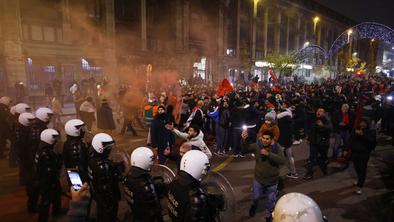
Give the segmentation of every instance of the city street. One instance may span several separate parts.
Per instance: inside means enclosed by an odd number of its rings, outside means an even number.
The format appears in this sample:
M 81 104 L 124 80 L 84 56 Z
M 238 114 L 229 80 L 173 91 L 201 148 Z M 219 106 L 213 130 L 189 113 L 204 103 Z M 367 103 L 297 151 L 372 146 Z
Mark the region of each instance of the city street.
M 289 192 L 298 192 L 306 194 L 315 200 L 321 208 L 324 215 L 331 221 L 339 222 L 344 221 L 390 221 L 384 211 L 385 204 L 390 193 L 392 199 L 393 185 L 393 171 L 387 172 L 394 158 L 394 150 L 392 146 L 385 145 L 385 141 L 381 139 L 381 144 L 371 156 L 368 167 L 367 181 L 362 195 L 356 195 L 353 183 L 355 174 L 351 165 L 346 171 L 341 171 L 331 166 L 326 177 L 317 169 L 313 180 L 307 181 L 302 179 L 305 170 L 303 166 L 308 155 L 308 147 L 305 142 L 295 147 L 296 166 L 301 177 L 297 180 L 286 178 L 287 168 L 282 166 L 281 174 L 283 179 L 283 188 L 280 192 L 279 196 Z M 255 218 L 249 218 L 248 213 L 250 202 L 251 184 L 253 176 L 254 159 L 250 156 L 243 158 L 221 157 L 213 156 L 211 169 L 219 172 L 225 176 L 233 186 L 237 202 L 237 210 L 233 221 L 237 222 L 248 221 L 261 221 L 263 215 L 262 210 L 263 203 L 261 203 Z M 3 159 L 0 163 L 0 217 L 4 221 L 14 222 L 19 221 L 35 221 L 37 216 L 27 213 L 25 207 L 26 197 L 23 188 L 18 185 L 18 173 L 16 168 L 10 169 Z M 138 130 L 140 136 L 136 137 L 129 135 L 122 137 L 116 136 L 117 146 L 129 153 L 135 148 L 146 144 L 146 138 L 141 135 L 146 135 L 146 131 Z M 129 208 L 123 200 L 119 212 L 119 217 L 122 221 L 126 221 Z M 53 219 L 51 221 L 67 221 L 66 217 Z M 63 203 L 67 205 L 67 198 L 63 197 Z

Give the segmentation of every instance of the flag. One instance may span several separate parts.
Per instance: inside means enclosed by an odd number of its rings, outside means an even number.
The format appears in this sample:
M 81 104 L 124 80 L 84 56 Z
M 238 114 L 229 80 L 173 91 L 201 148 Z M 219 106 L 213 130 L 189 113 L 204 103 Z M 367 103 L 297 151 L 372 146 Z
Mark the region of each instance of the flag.
M 223 96 L 233 91 L 233 88 L 229 81 L 226 79 L 224 79 L 220 84 L 219 82 L 219 87 L 217 95 L 219 96 Z
M 268 72 L 271 77 L 271 78 L 275 84 L 278 84 L 277 78 L 273 70 L 271 69 L 269 69 Z

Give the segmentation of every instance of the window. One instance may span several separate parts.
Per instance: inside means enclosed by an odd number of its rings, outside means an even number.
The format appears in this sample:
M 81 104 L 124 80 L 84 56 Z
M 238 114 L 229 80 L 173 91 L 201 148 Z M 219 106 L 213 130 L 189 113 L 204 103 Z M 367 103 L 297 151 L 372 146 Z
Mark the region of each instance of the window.
M 44 39 L 45 41 L 49 41 L 54 42 L 55 40 L 55 29 L 52 27 L 44 27 Z
M 43 38 L 42 27 L 41 26 L 33 25 L 31 27 L 32 36 L 32 40 L 36 40 L 40 41 L 44 39 Z

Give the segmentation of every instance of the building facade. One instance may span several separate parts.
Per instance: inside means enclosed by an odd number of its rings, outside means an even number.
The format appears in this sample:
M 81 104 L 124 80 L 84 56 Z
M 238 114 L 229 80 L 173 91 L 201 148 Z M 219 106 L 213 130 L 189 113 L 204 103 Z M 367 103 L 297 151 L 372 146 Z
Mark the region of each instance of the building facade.
M 305 43 L 317 45 L 327 51 L 336 38 L 355 22 L 311 0 L 303 0 L 289 1 L 285 0 L 275 1 L 251 0 L 136 0 L 115 0 L 116 32 L 121 41 L 117 41 L 117 49 L 118 61 L 131 64 L 138 63 L 152 63 L 154 67 L 176 69 L 180 75 L 188 76 L 196 73 L 207 79 L 216 81 L 228 76 L 239 74 L 240 70 L 250 70 L 254 65 L 256 61 L 263 61 L 268 54 L 275 53 L 291 53 L 303 48 Z
M 102 64 L 108 64 L 115 63 L 114 45 L 107 41 L 108 37 L 114 34 L 113 0 L 97 0 L 79 1 L 75 0 L 0 0 L 0 76 L 3 91 L 9 90 L 16 82 L 24 82 L 30 95 L 40 95 L 44 92 L 45 84 L 57 79 L 62 81 L 65 94 L 73 81 L 85 78 L 94 77 L 110 70 L 104 70 Z M 106 65 L 107 69 L 111 69 L 111 65 Z
M 241 70 L 249 70 L 258 61 L 263 61 L 269 53 L 290 53 L 301 49 L 306 42 L 318 45 L 327 50 L 338 35 L 355 22 L 311 0 L 285 0 L 273 1 L 251 0 L 84 0 L 0 0 L 0 78 L 3 90 L 20 81 L 26 82 L 31 93 L 42 93 L 44 84 L 56 78 L 61 79 L 65 89 L 76 79 L 106 75 L 131 75 L 136 78 L 146 73 L 136 68 L 152 64 L 154 76 L 156 70 L 176 70 L 178 75 L 186 77 L 198 75 L 208 80 L 217 81 L 230 76 L 239 74 Z M 313 19 L 318 16 L 318 21 Z

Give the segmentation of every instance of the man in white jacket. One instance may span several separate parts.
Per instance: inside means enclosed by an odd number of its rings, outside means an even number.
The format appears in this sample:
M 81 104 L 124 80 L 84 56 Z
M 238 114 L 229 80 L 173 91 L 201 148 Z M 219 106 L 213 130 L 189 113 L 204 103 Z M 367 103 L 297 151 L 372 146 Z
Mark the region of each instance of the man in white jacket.
M 187 140 L 188 144 L 193 145 L 191 146 L 197 147 L 204 153 L 206 154 L 209 159 L 213 156 L 211 152 L 203 140 L 204 136 L 203 132 L 196 126 L 194 125 L 189 126 L 187 133 L 184 133 L 176 129 L 175 129 L 173 125 L 167 124 L 166 127 L 170 130 L 177 136 Z

